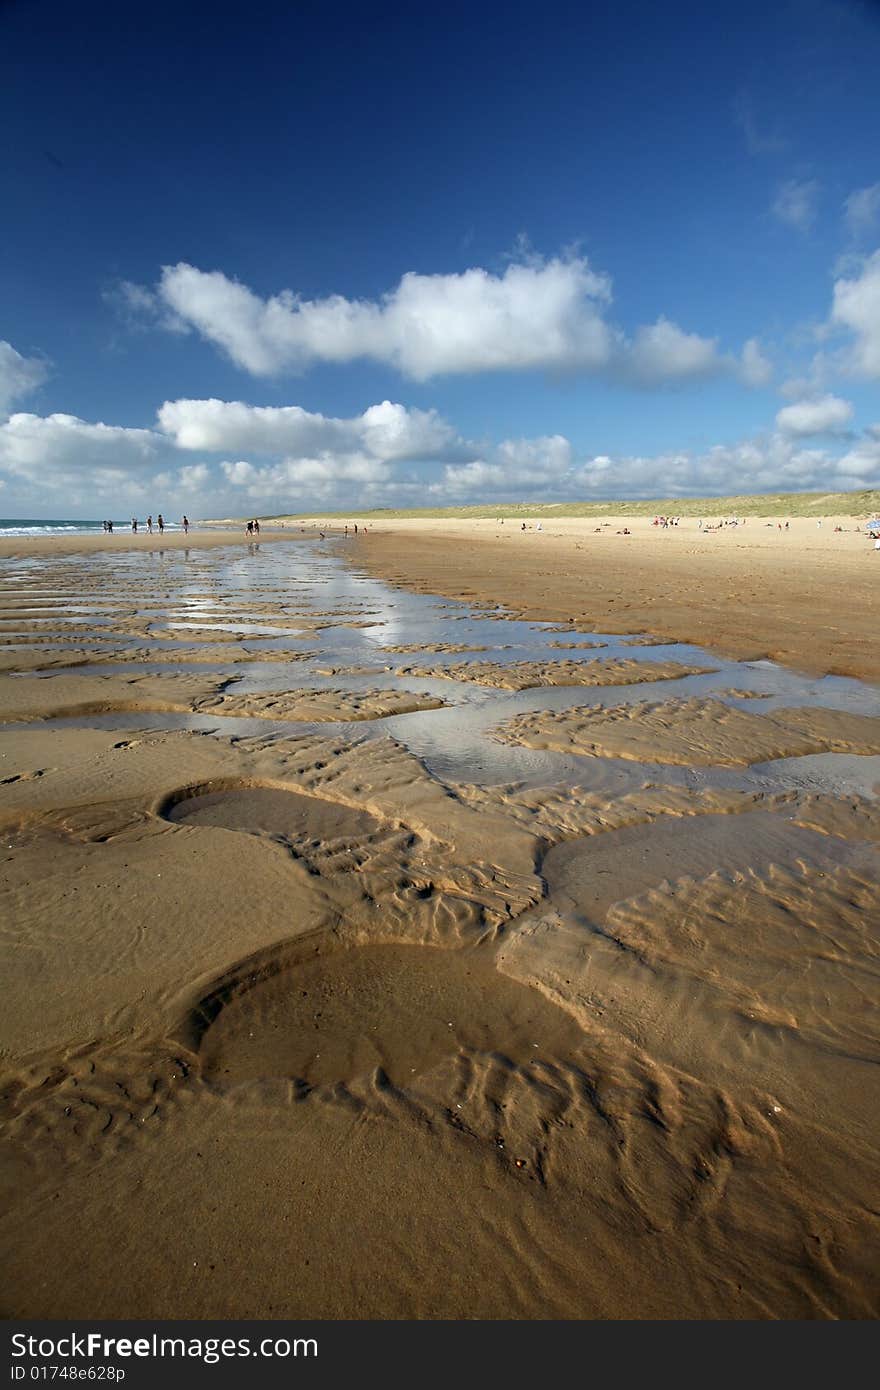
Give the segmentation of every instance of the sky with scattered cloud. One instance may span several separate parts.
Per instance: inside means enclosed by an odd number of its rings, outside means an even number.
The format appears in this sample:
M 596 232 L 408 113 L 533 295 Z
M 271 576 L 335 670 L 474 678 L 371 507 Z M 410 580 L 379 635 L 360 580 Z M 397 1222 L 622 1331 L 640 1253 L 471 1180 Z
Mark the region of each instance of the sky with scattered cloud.
M 17 56 L 0 88 L 7 215 L 0 275 L 0 510 L 10 518 L 187 512 L 191 517 L 503 500 L 659 497 L 880 486 L 880 160 L 876 139 L 880 9 L 860 0 L 785 0 L 779 5 L 683 2 L 670 14 L 644 0 L 586 6 L 551 1 L 534 14 L 452 3 L 441 10 L 353 11 L 343 27 L 318 4 L 221 10 L 208 28 L 193 10 L 160 1 L 132 20 L 104 0 L 77 6 L 16 0 L 0 9 L 0 45 Z

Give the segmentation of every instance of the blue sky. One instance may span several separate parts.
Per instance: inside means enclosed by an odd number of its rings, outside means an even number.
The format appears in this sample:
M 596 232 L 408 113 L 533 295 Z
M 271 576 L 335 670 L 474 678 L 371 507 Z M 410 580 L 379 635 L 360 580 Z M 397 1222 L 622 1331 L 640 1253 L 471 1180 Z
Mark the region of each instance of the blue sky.
M 851 0 L 791 0 L 776 4 L 637 3 L 343 7 L 297 4 L 119 6 L 21 1 L 0 6 L 0 120 L 6 213 L 0 262 L 0 510 L 6 515 L 244 514 L 303 508 L 880 486 L 880 6 Z

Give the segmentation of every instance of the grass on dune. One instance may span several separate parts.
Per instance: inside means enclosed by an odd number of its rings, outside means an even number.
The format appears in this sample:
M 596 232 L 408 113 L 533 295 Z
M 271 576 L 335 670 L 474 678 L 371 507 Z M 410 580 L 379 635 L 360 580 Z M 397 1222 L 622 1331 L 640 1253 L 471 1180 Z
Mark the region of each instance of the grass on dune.
M 660 515 L 690 517 L 749 516 L 822 517 L 845 516 L 866 518 L 880 513 L 880 490 L 836 493 L 785 493 L 723 497 L 658 499 L 642 501 L 610 500 L 589 502 L 477 504 L 457 507 L 334 511 L 304 510 L 263 518 L 268 521 L 321 519 L 345 521 L 375 521 L 415 518 L 436 519 L 522 519 L 530 517 L 639 517 Z

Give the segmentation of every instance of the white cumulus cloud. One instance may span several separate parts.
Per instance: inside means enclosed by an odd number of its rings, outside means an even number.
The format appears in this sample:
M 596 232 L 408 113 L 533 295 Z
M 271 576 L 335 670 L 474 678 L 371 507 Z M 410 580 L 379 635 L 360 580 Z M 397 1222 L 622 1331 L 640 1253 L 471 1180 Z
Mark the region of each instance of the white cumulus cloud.
M 265 300 L 219 271 L 205 272 L 185 263 L 163 268 L 158 294 L 177 317 L 228 354 L 235 363 L 257 376 L 302 369 L 313 362 L 344 362 L 364 358 L 391 364 L 405 375 L 421 381 L 438 374 L 536 367 L 597 367 L 608 361 L 612 342 L 601 312 L 611 293 L 608 278 L 592 271 L 584 257 L 509 265 L 501 276 L 477 267 L 453 275 L 406 273 L 395 289 L 377 301 L 351 300 L 339 295 L 309 301 L 286 289 Z
M 295 406 L 261 407 L 215 399 L 183 399 L 162 404 L 158 413 L 159 428 L 183 449 L 216 452 L 253 452 L 259 454 L 308 454 L 359 449 L 384 460 L 414 460 L 451 456 L 457 449 L 457 435 L 436 412 L 408 408 L 387 400 L 369 407 L 362 415 L 347 419 L 328 417 Z
M 331 419 L 298 407 L 251 407 L 242 402 L 183 400 L 165 403 L 158 413 L 159 429 L 141 429 L 91 422 L 69 415 L 14 414 L 0 429 L 0 486 L 20 515 L 38 514 L 64 497 L 63 511 L 121 516 L 147 510 L 186 511 L 191 517 L 334 507 L 465 500 L 648 497 L 876 486 L 880 480 L 880 427 L 856 436 L 848 430 L 853 413 L 850 403 L 835 396 L 813 397 L 782 408 L 773 433 L 701 451 L 681 450 L 652 455 L 576 454 L 570 440 L 560 433 L 490 442 L 467 440 L 440 416 L 383 400 L 349 419 Z M 826 434 L 823 447 L 804 447 L 805 438 Z
M 199 492 L 208 482 L 211 476 L 211 471 L 206 462 L 192 465 L 184 465 L 178 472 L 178 487 L 186 491 Z
M 529 491 L 553 489 L 565 479 L 572 467 L 573 453 L 570 441 L 560 435 L 502 441 L 486 458 L 480 457 L 458 465 L 447 465 L 441 482 L 433 485 L 432 490 L 446 495 L 463 496 L 478 493 L 489 495 L 518 487 Z
M 361 497 L 372 486 L 389 482 L 392 477 L 392 467 L 384 461 L 356 453 L 285 459 L 276 463 L 255 467 L 246 461 L 222 462 L 220 468 L 228 483 L 240 490 L 243 496 L 252 501 L 272 501 L 273 505 L 294 511 L 310 507 L 316 502 L 328 503 L 334 499 L 341 504 L 353 497 Z
M 655 324 L 638 328 L 628 355 L 634 375 L 650 384 L 679 379 L 705 376 L 718 370 L 720 365 L 717 349 L 717 339 L 708 339 L 685 331 L 662 316 Z
M 838 459 L 823 449 L 805 449 L 790 437 L 777 433 L 728 445 L 716 445 L 702 452 L 681 451 L 642 456 L 597 457 L 585 463 L 576 476 L 582 495 L 605 497 L 659 498 L 805 491 L 827 488 L 842 489 L 875 486 L 880 479 L 880 447 L 872 456 L 870 442 Z
M 859 375 L 872 378 L 880 378 L 880 250 L 877 250 L 849 275 L 835 280 L 831 318 L 832 324 L 850 331 L 855 339 L 847 360 L 849 367 Z
M 0 428 L 0 472 L 21 498 L 37 501 L 43 506 L 63 493 L 66 504 L 78 506 L 89 497 L 115 499 L 125 508 L 141 495 L 149 472 L 169 448 L 168 442 L 152 431 L 88 422 L 68 414 L 53 414 L 45 417 L 27 413 L 15 413 Z
M 719 353 L 717 339 L 689 332 L 665 316 L 636 330 L 631 338 L 607 319 L 612 294 L 610 277 L 593 269 L 585 257 L 574 254 L 547 259 L 524 253 L 500 274 L 478 267 L 451 274 L 404 273 L 396 287 L 376 300 L 349 299 L 339 294 L 308 300 L 288 288 L 266 298 L 218 270 L 206 271 L 184 262 L 164 267 L 155 291 L 122 282 L 115 295 L 127 315 L 139 311 L 153 324 L 172 329 L 193 329 L 250 375 L 269 376 L 302 371 L 314 364 L 369 360 L 386 365 L 417 381 L 452 374 L 532 370 L 603 373 L 644 388 L 725 372 L 749 385 L 764 384 L 768 367 L 755 339 L 745 346 L 742 359 Z
M 245 460 L 225 461 L 220 464 L 220 468 L 229 483 L 237 487 L 247 486 L 256 474 L 256 470 L 250 462 Z
M 34 390 L 44 382 L 48 374 L 46 364 L 41 358 L 26 358 L 15 349 L 8 341 L 0 340 L 0 417 L 5 417 L 14 403 Z
M 140 465 L 155 458 L 158 437 L 151 431 L 87 422 L 69 414 L 54 414 L 46 417 L 17 412 L 0 429 L 0 461 L 9 472 L 28 475 L 48 467 L 61 473 L 68 468 L 80 468 L 87 464 L 96 469 L 106 468 L 123 473 L 127 467 Z
M 839 397 L 829 394 L 820 398 L 800 401 L 781 409 L 776 416 L 777 427 L 787 434 L 805 436 L 826 433 L 840 433 L 849 427 L 854 413 L 851 403 Z
M 880 483 L 880 439 L 869 432 L 847 454 L 837 457 L 824 448 L 804 448 L 795 437 L 778 432 L 726 445 L 716 445 L 701 452 L 685 450 L 643 455 L 598 455 L 574 462 L 563 474 L 536 470 L 530 475 L 515 476 L 493 458 L 445 470 L 443 478 L 430 489 L 436 500 L 520 500 L 657 498 L 728 495 L 738 493 L 794 492 L 825 488 L 844 489 L 873 487 Z

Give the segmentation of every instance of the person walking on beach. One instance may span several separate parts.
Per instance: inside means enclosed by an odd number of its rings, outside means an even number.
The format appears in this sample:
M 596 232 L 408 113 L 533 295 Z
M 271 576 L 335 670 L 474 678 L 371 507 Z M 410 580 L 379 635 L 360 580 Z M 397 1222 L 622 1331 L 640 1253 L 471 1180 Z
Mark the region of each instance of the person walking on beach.
M 182 520 L 182 524 L 184 531 L 185 535 L 188 534 L 189 525 L 190 525 L 188 518 L 184 513 Z
M 137 534 L 138 529 L 138 525 L 137 518 L 133 517 L 131 525 L 132 533 Z
M 253 520 L 248 520 L 246 527 L 246 535 L 251 536 L 253 535 Z
M 147 522 L 148 534 L 152 535 L 153 531 L 153 522 L 152 515 L 148 515 Z
M 160 534 L 164 534 L 164 522 L 162 514 L 158 514 L 157 518 L 157 522 Z
M 253 524 L 253 531 L 255 535 L 260 535 L 260 525 L 258 519 L 254 519 Z

